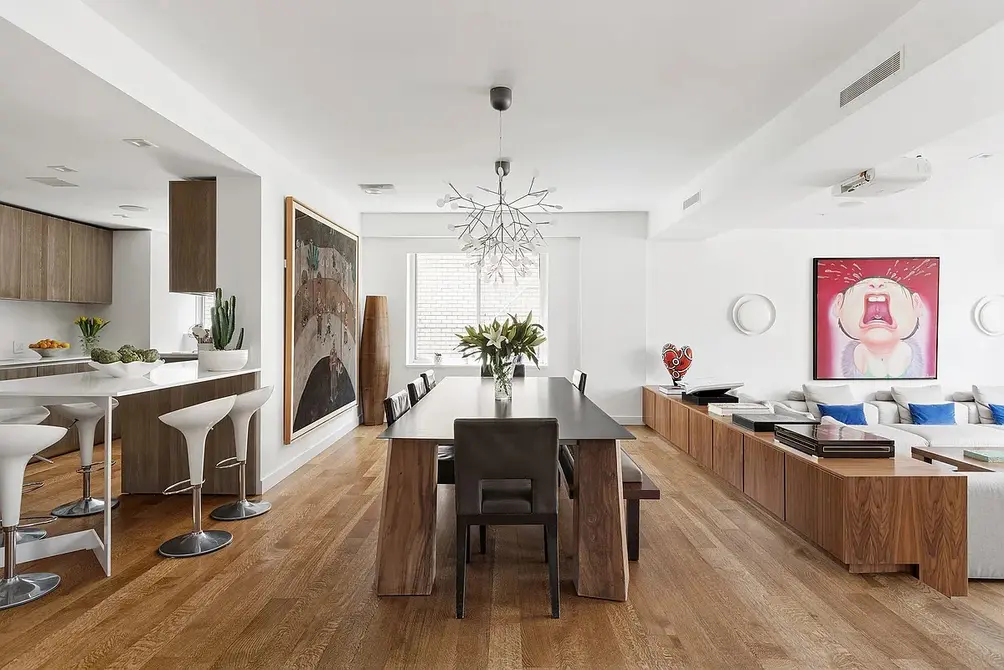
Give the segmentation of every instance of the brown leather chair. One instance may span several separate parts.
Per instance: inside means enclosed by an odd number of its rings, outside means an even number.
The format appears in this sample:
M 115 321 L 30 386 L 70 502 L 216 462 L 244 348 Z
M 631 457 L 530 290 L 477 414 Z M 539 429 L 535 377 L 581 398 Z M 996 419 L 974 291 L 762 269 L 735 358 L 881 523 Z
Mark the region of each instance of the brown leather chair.
M 456 618 L 464 618 L 464 600 L 467 563 L 470 557 L 470 526 L 479 526 L 481 533 L 481 552 L 485 552 L 485 530 L 488 525 L 540 525 L 544 527 L 546 557 L 549 569 L 552 617 L 558 619 L 560 612 L 558 578 L 558 424 L 555 418 L 539 419 L 456 419 L 454 424 L 457 532 L 456 545 L 457 557 Z
M 580 393 L 585 393 L 586 386 L 587 374 L 577 369 L 574 369 L 571 381 L 573 385 L 577 387 Z
M 386 418 L 388 426 L 392 425 L 411 409 L 410 394 L 411 383 L 408 390 L 403 390 L 385 399 L 384 404 Z M 450 485 L 454 484 L 454 447 L 449 445 L 439 445 L 437 452 L 437 484 Z

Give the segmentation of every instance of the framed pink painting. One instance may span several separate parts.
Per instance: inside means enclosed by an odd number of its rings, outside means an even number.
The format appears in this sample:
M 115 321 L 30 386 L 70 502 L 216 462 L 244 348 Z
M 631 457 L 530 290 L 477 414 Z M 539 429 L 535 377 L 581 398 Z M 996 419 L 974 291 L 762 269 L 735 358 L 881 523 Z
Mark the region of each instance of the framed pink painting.
M 884 258 L 814 258 L 814 380 L 867 379 L 935 379 L 937 375 L 939 288 L 940 259 L 935 257 L 888 257 Z

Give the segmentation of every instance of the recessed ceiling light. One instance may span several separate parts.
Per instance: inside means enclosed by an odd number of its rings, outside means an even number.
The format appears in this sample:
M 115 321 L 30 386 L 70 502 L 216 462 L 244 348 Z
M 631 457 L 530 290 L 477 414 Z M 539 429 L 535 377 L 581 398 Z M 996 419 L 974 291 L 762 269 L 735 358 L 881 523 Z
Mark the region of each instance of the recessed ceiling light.
M 60 172 L 65 173 L 74 173 L 78 171 L 65 165 L 51 165 L 47 168 Z
M 148 140 L 141 138 L 127 138 L 122 140 L 135 147 L 140 148 L 156 148 L 159 146 Z
M 147 207 L 136 205 L 129 204 L 119 205 L 119 208 L 125 211 L 134 212 L 146 212 L 150 210 Z
M 363 192 L 369 195 L 376 195 L 393 194 L 395 190 L 394 184 L 380 183 L 365 183 L 359 185 Z
M 123 218 L 131 218 L 126 214 L 119 213 L 115 213 L 111 215 L 114 217 Z
M 850 201 L 844 201 L 840 202 L 837 206 L 843 208 L 852 208 L 860 206 L 865 203 L 862 201 L 848 200 Z
M 983 160 L 993 158 L 995 154 L 991 153 L 980 153 L 969 157 L 969 160 L 974 160 L 979 159 Z

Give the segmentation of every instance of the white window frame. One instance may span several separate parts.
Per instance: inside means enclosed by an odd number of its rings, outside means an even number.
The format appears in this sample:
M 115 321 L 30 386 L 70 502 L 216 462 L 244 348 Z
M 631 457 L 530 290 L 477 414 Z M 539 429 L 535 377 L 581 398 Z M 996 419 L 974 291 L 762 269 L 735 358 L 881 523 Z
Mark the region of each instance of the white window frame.
M 481 365 L 475 356 L 459 362 L 453 361 L 437 364 L 430 360 L 417 360 L 417 338 L 416 334 L 417 324 L 416 313 L 417 293 L 417 258 L 420 253 L 408 253 L 407 258 L 407 329 L 405 359 L 407 368 L 468 368 Z M 541 314 L 535 314 L 534 321 L 544 327 L 545 335 L 547 335 L 549 310 L 548 299 L 549 290 L 548 275 L 548 253 L 540 252 L 538 260 L 541 306 Z M 481 288 L 482 280 L 479 275 L 475 289 L 475 310 L 480 320 L 481 302 Z M 539 349 L 539 367 L 544 370 L 547 366 L 548 346 L 549 342 L 545 342 Z M 455 252 L 421 252 L 433 254 L 450 253 Z

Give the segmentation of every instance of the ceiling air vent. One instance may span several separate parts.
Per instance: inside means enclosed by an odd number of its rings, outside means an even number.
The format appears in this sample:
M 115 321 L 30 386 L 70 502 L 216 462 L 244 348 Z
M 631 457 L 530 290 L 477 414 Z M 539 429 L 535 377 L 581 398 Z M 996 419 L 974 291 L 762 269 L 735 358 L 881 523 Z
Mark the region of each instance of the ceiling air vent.
M 683 209 L 684 211 L 700 203 L 701 201 L 701 191 L 698 191 L 688 198 L 683 201 Z
M 382 183 L 364 183 L 359 185 L 359 186 L 363 192 L 369 195 L 376 195 L 393 194 L 395 190 L 394 184 Z
M 840 108 L 845 106 L 902 69 L 903 50 L 900 50 L 846 88 L 840 94 Z
M 28 180 L 44 185 L 52 187 L 78 187 L 78 185 L 61 179 L 56 177 L 42 176 L 44 177 L 27 177 Z

